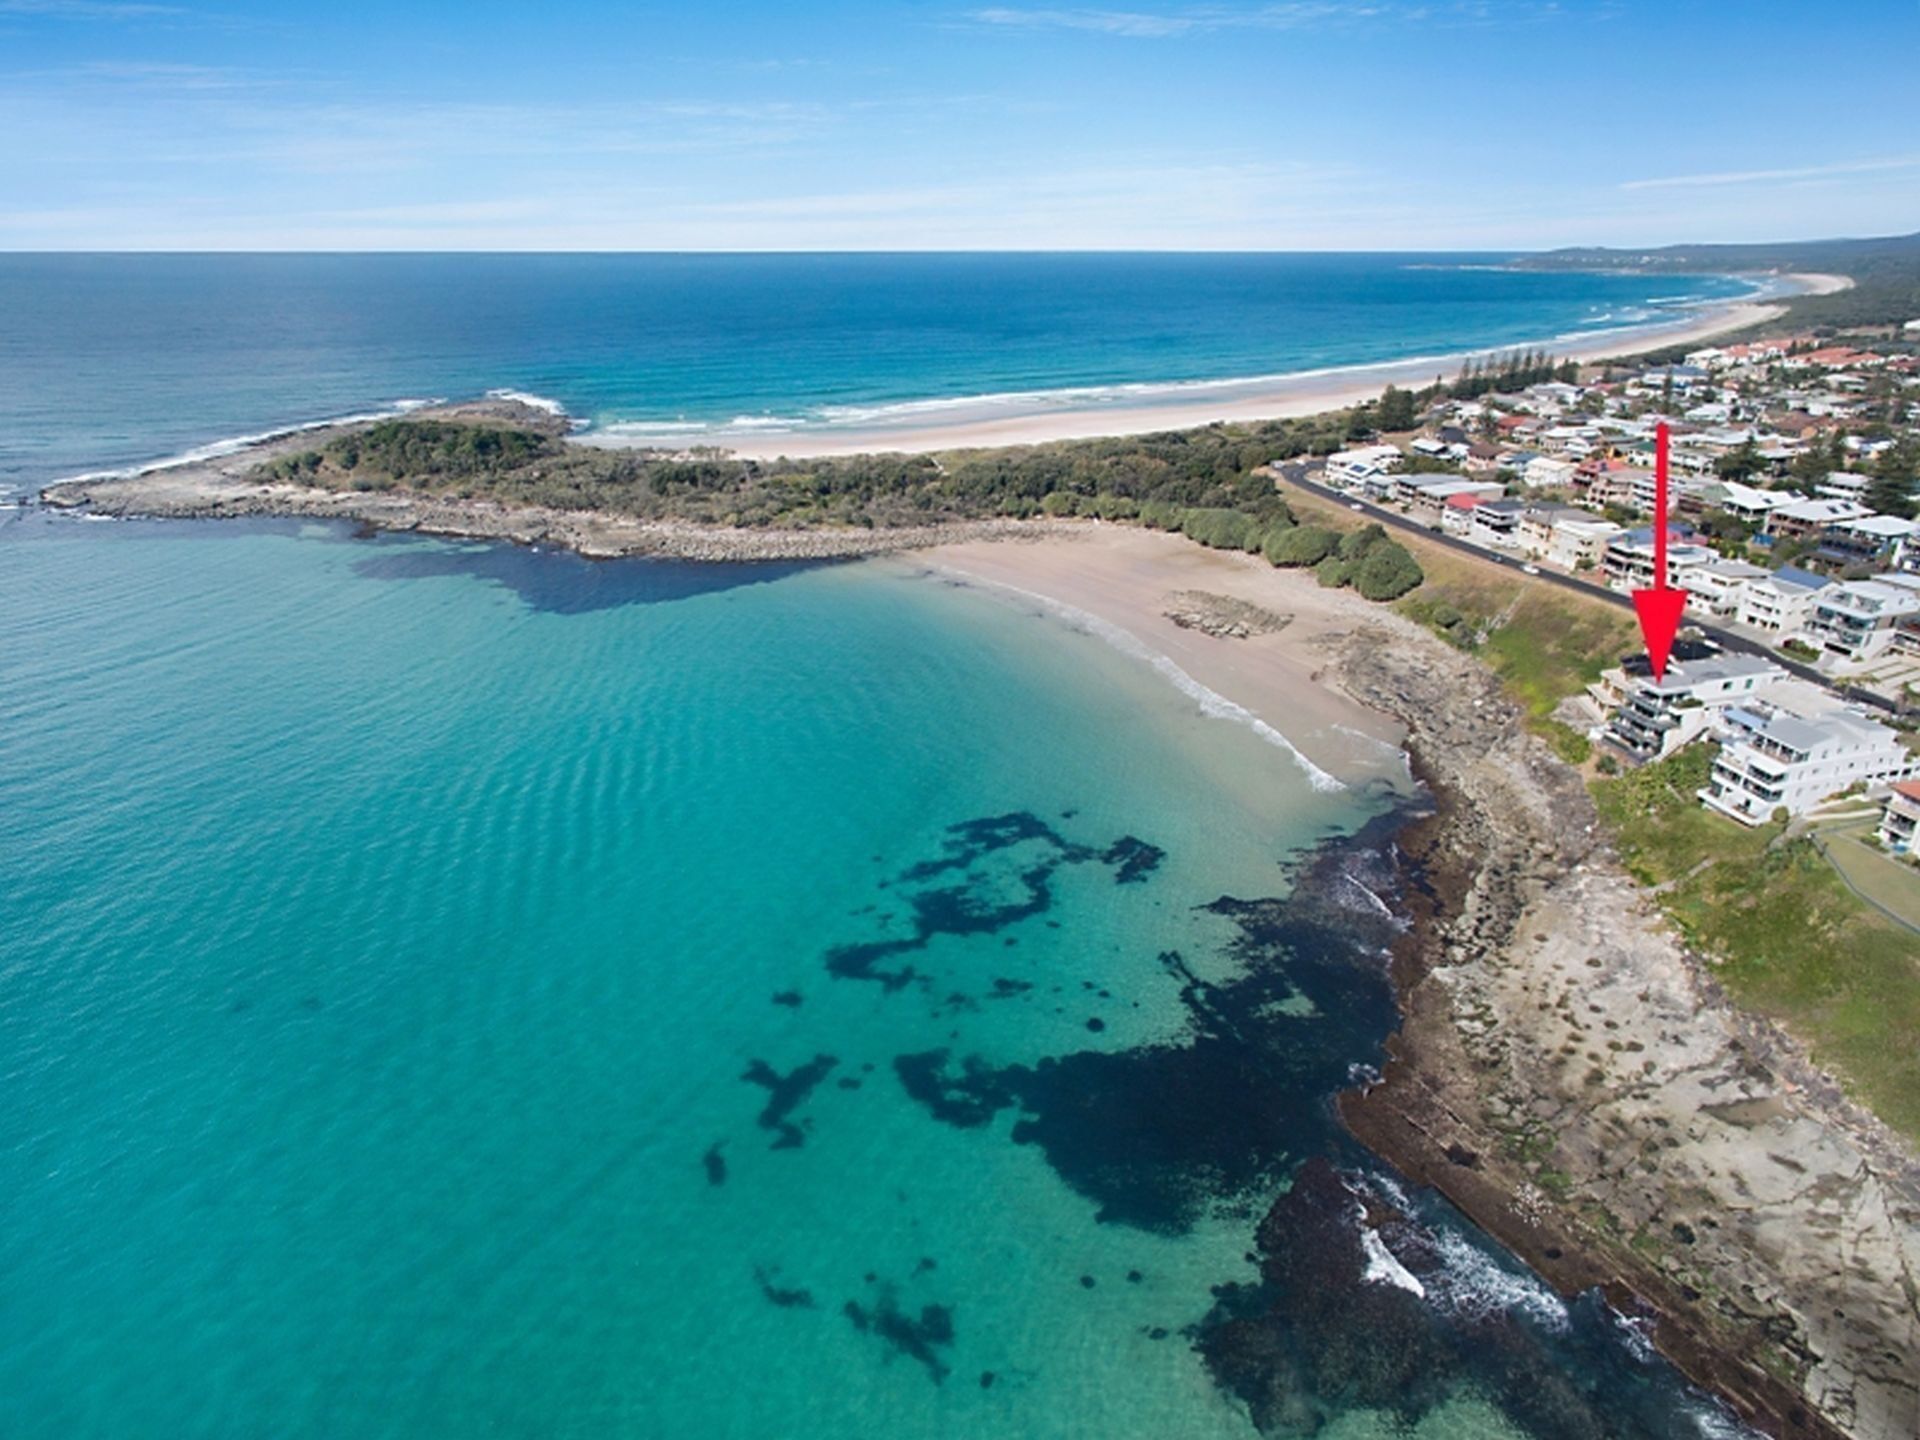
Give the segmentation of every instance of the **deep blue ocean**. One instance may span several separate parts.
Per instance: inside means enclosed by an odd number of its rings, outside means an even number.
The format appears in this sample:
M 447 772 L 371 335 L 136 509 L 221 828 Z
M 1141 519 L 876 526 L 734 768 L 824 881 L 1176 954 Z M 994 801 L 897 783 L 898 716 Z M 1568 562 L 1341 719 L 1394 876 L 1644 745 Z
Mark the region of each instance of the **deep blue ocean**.
M 1329 1099 L 1377 1063 L 1394 1017 L 1381 948 L 1394 935 L 1392 833 L 1414 798 L 1392 753 L 1327 789 L 1279 746 L 1067 615 L 894 561 L 803 567 L 621 562 L 295 523 L 107 522 L 6 505 L 0 527 L 0 1435 L 21 1440 L 204 1436 L 340 1437 L 1252 1437 L 1252 1400 L 1202 1353 L 1255 1316 L 1273 1434 L 1679 1440 L 1738 1433 L 1598 1303 L 1558 1300 L 1431 1196 L 1410 1195 L 1341 1136 Z M 806 315 L 830 343 L 808 392 L 923 393 L 961 275 L 1033 274 L 1064 261 L 6 260 L 0 440 L 16 480 L 150 457 L 236 433 L 421 395 L 525 387 L 602 422 L 650 374 L 684 408 L 798 377 Z M 944 273 L 897 335 L 899 378 L 853 342 L 845 275 Z M 1026 320 L 1035 379 L 1134 342 L 1090 297 L 1157 263 L 1123 260 L 1042 305 L 1085 306 L 1085 345 Z M 735 275 L 720 311 L 745 328 L 753 290 L 791 336 L 779 358 L 691 340 L 700 306 L 667 275 Z M 1264 1242 L 1310 1279 L 1263 1289 L 1251 1255 L 1267 1207 L 1327 1160 L 1352 1190 L 1315 1179 Z M 975 296 L 950 338 L 966 385 L 1005 384 L 981 337 L 1016 320 Z M 1410 1214 L 1409 1271 L 1357 1228 L 1362 1189 Z M 688 359 L 678 374 L 629 327 L 657 316 Z M 1190 288 L 1260 266 L 1171 261 Z M 769 276 L 813 274 L 784 310 Z
M 1689 304 L 1748 292 L 1748 283 L 1728 278 L 1531 272 L 1495 268 L 1496 255 L 993 255 L 0 256 L 0 491 L 161 459 L 237 436 L 425 399 L 465 399 L 503 388 L 549 399 L 601 431 L 718 442 L 760 428 L 861 427 L 987 396 L 1030 406 L 1147 403 L 1172 388 L 1515 345 L 1674 318 Z

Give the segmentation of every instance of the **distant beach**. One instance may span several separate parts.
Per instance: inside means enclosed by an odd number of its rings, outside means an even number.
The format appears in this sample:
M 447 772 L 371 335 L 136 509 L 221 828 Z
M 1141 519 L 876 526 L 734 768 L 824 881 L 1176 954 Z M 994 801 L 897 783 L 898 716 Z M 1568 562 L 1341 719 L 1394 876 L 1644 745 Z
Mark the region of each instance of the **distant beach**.
M 1589 361 L 1699 343 L 1775 319 L 1785 311 L 1772 300 L 1795 294 L 1826 294 L 1849 288 L 1853 282 L 1843 275 L 1795 274 L 1770 278 L 1766 297 L 1692 307 L 1680 320 L 1599 330 L 1466 352 L 1255 378 L 1028 395 L 1015 394 L 892 406 L 897 422 L 799 429 L 771 423 L 753 433 L 698 437 L 743 457 L 763 460 L 819 458 L 867 453 L 919 453 L 1130 435 L 1194 428 L 1218 422 L 1246 422 L 1297 417 L 1372 401 L 1389 383 L 1415 389 L 1453 376 L 1467 359 L 1539 347 L 1562 359 Z M 578 437 L 588 443 L 634 447 L 676 448 L 694 441 L 680 426 L 654 430 L 637 422 L 614 431 L 590 431 Z

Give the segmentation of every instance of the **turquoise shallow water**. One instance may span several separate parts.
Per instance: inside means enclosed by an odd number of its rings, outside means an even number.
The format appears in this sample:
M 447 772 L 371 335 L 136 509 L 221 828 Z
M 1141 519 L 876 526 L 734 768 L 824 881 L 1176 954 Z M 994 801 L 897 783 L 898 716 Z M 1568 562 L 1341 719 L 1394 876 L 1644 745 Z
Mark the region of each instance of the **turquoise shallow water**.
M 286 526 L 100 524 L 0 511 L 0 1266 L 0 1432 L 10 1436 L 1249 1436 L 1245 1410 L 1212 1382 L 1189 1340 L 1223 1283 L 1248 1280 L 1252 1225 L 1304 1154 L 1342 1152 L 1325 1099 L 1376 1054 L 1392 1014 L 1364 914 L 1264 948 L 1213 900 L 1286 895 L 1304 846 L 1353 833 L 1388 802 L 1314 790 L 1280 748 L 1200 710 L 1145 666 L 1018 605 L 873 566 L 748 570 L 622 563 Z M 1520 1311 L 1566 1376 L 1645 1393 L 1628 1434 L 1696 1435 L 1702 1410 L 1603 1316 L 1568 1312 L 1441 1215 L 1461 1294 Z M 1486 1400 L 1461 1387 L 1407 1416 L 1433 1436 L 1513 1433 Z M 1405 1433 L 1379 1408 L 1333 1406 L 1334 1435 Z M 1231 987 L 1257 962 L 1267 977 L 1251 1002 Z

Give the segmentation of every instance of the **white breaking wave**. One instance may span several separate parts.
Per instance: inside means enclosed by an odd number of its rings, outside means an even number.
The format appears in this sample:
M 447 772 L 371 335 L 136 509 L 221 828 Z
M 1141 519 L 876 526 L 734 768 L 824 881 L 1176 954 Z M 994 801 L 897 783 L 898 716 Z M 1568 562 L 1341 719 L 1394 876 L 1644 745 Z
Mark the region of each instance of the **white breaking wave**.
M 1185 672 L 1172 659 L 1159 652 L 1122 627 L 1093 614 L 1047 596 L 1002 582 L 983 581 L 969 574 L 966 579 L 1028 599 L 1133 657 L 1145 661 L 1196 702 L 1202 714 L 1243 724 L 1270 743 L 1285 751 L 1305 776 L 1313 789 L 1322 793 L 1340 793 L 1348 788 L 1345 783 L 1316 765 L 1282 733 L 1244 707 L 1215 692 Z
M 568 413 L 561 402 L 531 393 L 507 388 L 496 388 L 486 392 L 488 398 L 517 402 L 557 417 L 565 417 Z
M 1424 1299 L 1427 1295 L 1427 1287 L 1396 1258 L 1374 1230 L 1362 1224 L 1360 1231 L 1362 1245 L 1367 1257 L 1363 1278 L 1366 1282 L 1391 1284 Z
M 391 419 L 440 402 L 426 399 L 402 399 L 380 410 L 354 413 L 282 426 L 269 430 L 217 440 L 164 458 L 115 469 L 87 472 L 67 477 L 57 483 L 128 478 L 209 462 L 268 442 L 334 426 Z
M 1530 1277 L 1509 1272 L 1455 1231 L 1443 1228 L 1436 1231 L 1436 1241 L 1443 1267 L 1432 1277 L 1431 1291 L 1437 1303 L 1466 1317 L 1483 1317 L 1506 1313 L 1522 1315 L 1554 1333 L 1563 1333 L 1570 1327 L 1570 1315 L 1564 1303 L 1546 1285 Z

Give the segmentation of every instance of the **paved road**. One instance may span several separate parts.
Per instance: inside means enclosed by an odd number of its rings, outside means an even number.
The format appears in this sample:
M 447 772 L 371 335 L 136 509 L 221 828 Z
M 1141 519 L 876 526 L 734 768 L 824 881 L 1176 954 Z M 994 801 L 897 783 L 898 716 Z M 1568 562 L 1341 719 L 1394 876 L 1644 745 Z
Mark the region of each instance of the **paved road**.
M 1520 574 L 1520 562 L 1428 527 L 1393 511 L 1309 479 L 1307 466 L 1297 462 L 1274 464 L 1270 470 L 1286 483 L 1335 504 L 1360 511 L 1390 529 L 1401 530 L 1486 564 L 1498 565 Z M 1729 652 L 1761 655 L 1793 674 L 1828 688 L 1838 688 L 1832 678 L 1812 666 L 1785 656 L 1755 639 L 1691 618 L 1686 622 Z M 1543 569 L 1524 578 L 1576 593 L 1631 612 L 1631 598 L 1599 584 L 1562 572 Z M 1893 710 L 1891 703 L 1871 692 L 1850 688 L 1843 691 L 1848 697 L 1884 710 Z

